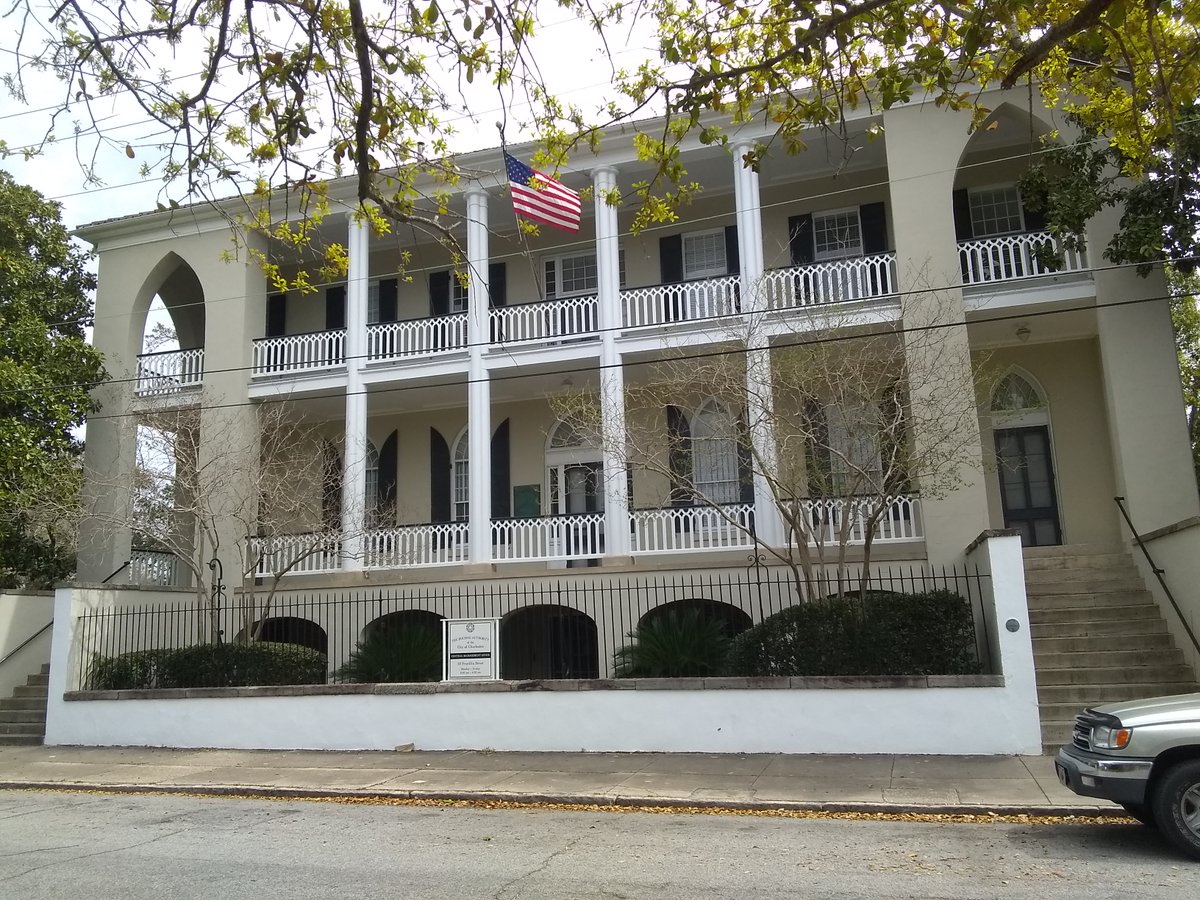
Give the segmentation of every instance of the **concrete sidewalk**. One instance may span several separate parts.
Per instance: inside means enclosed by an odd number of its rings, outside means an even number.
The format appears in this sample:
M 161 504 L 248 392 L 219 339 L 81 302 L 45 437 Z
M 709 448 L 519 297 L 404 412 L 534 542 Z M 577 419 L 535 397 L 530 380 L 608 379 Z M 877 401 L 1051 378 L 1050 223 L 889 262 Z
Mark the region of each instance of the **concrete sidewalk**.
M 38 787 L 323 797 L 378 797 L 614 805 L 727 807 L 745 809 L 815 809 L 848 811 L 1106 816 L 1123 814 L 1118 806 L 1077 796 L 1058 784 L 1050 757 L 851 756 L 760 754 L 600 753 L 521 753 L 481 751 L 369 752 L 189 750 L 184 749 L 40 747 L 0 747 L 0 788 Z

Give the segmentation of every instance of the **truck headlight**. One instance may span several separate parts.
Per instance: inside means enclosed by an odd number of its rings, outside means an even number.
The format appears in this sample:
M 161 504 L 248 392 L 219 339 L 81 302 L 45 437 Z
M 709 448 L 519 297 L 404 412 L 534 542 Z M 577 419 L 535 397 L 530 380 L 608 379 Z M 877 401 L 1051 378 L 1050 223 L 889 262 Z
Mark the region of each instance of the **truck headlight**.
M 1095 749 L 1112 750 L 1124 749 L 1129 743 L 1132 735 L 1132 729 L 1123 727 L 1097 726 L 1092 729 L 1092 744 Z

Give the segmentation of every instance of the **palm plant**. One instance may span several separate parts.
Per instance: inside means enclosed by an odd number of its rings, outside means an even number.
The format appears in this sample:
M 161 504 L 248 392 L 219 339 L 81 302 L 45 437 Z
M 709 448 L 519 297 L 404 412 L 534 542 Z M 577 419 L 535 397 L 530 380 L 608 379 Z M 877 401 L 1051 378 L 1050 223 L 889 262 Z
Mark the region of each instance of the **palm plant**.
M 406 627 L 379 628 L 371 630 L 335 674 L 338 681 L 357 683 L 403 683 L 437 681 L 441 676 L 442 658 L 442 644 L 440 632 L 424 625 L 414 625 Z
M 634 641 L 613 653 L 617 677 L 695 677 L 723 675 L 729 642 L 725 626 L 719 619 L 704 614 L 698 609 L 672 610 L 642 623 L 634 631 L 627 634 Z

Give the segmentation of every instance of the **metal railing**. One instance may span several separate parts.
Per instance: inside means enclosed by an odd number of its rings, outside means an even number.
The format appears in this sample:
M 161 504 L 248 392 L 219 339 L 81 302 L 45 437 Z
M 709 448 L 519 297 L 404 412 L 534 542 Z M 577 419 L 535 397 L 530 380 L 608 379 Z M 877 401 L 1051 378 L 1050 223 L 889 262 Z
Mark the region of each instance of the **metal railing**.
M 761 282 L 762 303 L 765 309 L 786 309 L 882 297 L 896 294 L 895 253 L 884 253 L 766 271 Z
M 369 325 L 367 329 L 367 356 L 369 361 L 378 361 L 461 350 L 468 346 L 468 321 L 465 312 L 446 315 Z
M 753 504 L 733 504 L 718 507 L 700 506 L 637 510 L 631 510 L 631 552 L 639 554 L 691 552 L 748 548 L 754 545 L 753 526 Z
M 1148 548 L 1134 525 L 1125 505 L 1125 498 L 1117 496 L 1114 500 L 1139 549 L 1140 549 L 1180 622 L 1196 652 L 1200 654 L 1200 642 L 1188 622 L 1166 582 L 1164 576 L 1166 571 L 1155 563 Z
M 418 568 L 463 563 L 466 558 L 468 527 L 466 521 L 415 525 L 368 531 L 365 536 L 365 554 L 364 567 L 370 569 Z
M 550 561 L 595 558 L 603 554 L 604 513 L 597 512 L 534 518 L 519 518 L 496 520 L 491 525 L 494 561 Z
M 598 331 L 598 296 L 588 295 L 501 307 L 490 310 L 491 343 L 539 342 L 553 342 L 568 338 L 592 335 Z
M 345 363 L 345 329 L 339 329 L 294 335 L 257 339 L 253 342 L 252 377 L 308 373 L 342 367 Z
M 138 355 L 135 392 L 140 396 L 164 395 L 177 393 L 202 386 L 204 369 L 204 348 L 165 351 Z
M 331 533 L 307 533 L 300 534 L 250 538 L 250 551 L 255 562 L 254 572 L 256 577 L 271 577 L 277 574 L 324 574 L 341 570 L 341 536 Z
M 839 543 L 845 528 L 847 545 L 862 545 L 866 540 L 868 520 L 874 517 L 873 544 L 896 543 L 922 540 L 924 536 L 920 497 L 913 495 L 886 496 L 866 496 L 849 500 L 841 498 L 814 498 L 800 500 L 801 518 L 807 525 L 806 534 L 808 543 L 826 545 Z
M 1045 232 L 1039 232 L 958 242 L 963 285 L 969 285 L 1002 282 L 1038 276 L 1084 271 L 1089 268 L 1086 252 L 1079 249 L 1070 250 L 1064 247 L 1061 240 Z
M 700 320 L 732 315 L 740 311 L 740 277 L 735 274 L 717 278 L 623 290 L 620 295 L 624 328 L 631 328 L 676 322 Z

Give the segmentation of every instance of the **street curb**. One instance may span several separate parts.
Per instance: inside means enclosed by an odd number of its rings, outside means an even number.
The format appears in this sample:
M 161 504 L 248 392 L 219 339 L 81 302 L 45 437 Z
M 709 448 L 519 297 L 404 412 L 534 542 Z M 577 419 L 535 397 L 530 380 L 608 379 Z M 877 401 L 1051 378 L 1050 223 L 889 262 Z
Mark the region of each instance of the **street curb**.
M 732 801 L 663 797 L 573 794 L 537 794 L 490 791 L 352 790 L 255 786 L 249 785 L 161 785 L 71 782 L 0 781 L 0 790 L 82 791 L 121 794 L 198 795 L 218 797 L 382 801 L 386 800 L 477 803 L 504 803 L 529 806 L 564 805 L 576 806 L 664 808 L 774 812 L 778 811 L 907 815 L 1008 816 L 1032 816 L 1092 819 L 1128 818 L 1123 809 L 1097 806 L 1040 806 L 1013 804 L 984 805 L 972 804 L 927 804 L 854 801 Z

